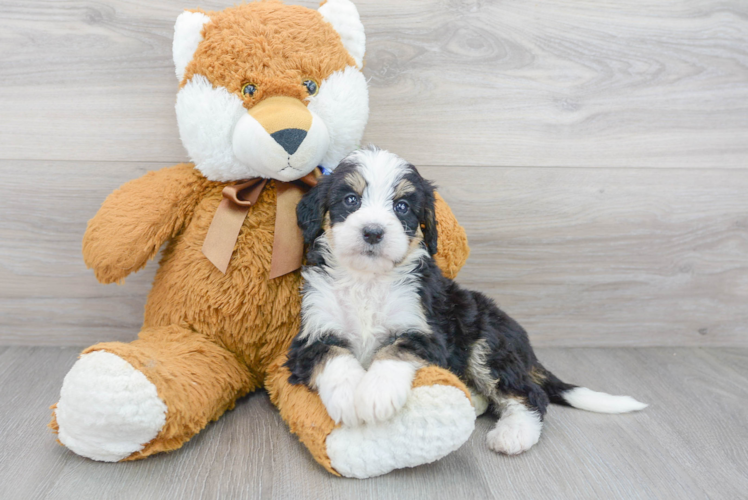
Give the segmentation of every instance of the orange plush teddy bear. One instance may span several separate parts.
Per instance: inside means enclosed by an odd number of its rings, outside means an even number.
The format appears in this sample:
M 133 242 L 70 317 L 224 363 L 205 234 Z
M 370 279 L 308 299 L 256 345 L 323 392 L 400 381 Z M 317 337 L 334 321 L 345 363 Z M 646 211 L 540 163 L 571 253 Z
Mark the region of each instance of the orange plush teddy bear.
M 83 242 L 84 260 L 102 283 L 121 283 L 127 275 L 140 269 L 167 243 L 146 306 L 144 323 L 137 340 L 130 343 L 109 342 L 87 347 L 65 378 L 50 426 L 58 433 L 59 441 L 77 454 L 101 461 L 137 460 L 158 452 L 175 450 L 251 391 L 265 387 L 293 432 L 328 471 L 352 477 L 367 477 L 436 460 L 457 448 L 470 436 L 476 416 L 466 387 L 452 374 L 434 366 L 420 370 L 408 403 L 391 421 L 353 427 L 336 424 L 327 414 L 317 394 L 288 382 L 285 354 L 299 326 L 302 245 L 294 208 L 307 186 L 315 183 L 320 171 L 334 169 L 341 158 L 358 146 L 368 117 L 368 90 L 361 71 L 365 46 L 364 30 L 355 7 L 349 0 L 329 0 L 316 10 L 270 1 L 244 4 L 218 12 L 187 11 L 177 18 L 172 52 L 180 85 L 176 106 L 180 136 L 193 162 L 148 173 L 113 192 L 89 224 Z M 466 237 L 446 204 L 440 199 L 437 208 L 440 241 L 437 259 L 445 274 L 454 277 L 468 255 Z

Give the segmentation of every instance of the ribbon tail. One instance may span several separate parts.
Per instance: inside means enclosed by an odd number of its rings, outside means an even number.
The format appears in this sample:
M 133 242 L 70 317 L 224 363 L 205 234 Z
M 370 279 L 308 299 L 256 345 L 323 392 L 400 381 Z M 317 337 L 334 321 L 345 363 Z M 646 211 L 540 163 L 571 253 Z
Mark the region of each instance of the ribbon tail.
M 240 206 L 224 198 L 217 209 L 207 233 L 202 249 L 203 254 L 224 274 L 226 273 L 239 233 L 249 210 L 250 206 Z
M 285 275 L 300 268 L 302 264 L 303 252 L 303 236 L 301 230 L 298 226 L 296 214 L 296 207 L 304 193 L 302 188 L 292 183 L 286 183 L 276 182 L 277 194 L 277 204 L 274 239 L 270 272 L 269 277 L 271 279 Z

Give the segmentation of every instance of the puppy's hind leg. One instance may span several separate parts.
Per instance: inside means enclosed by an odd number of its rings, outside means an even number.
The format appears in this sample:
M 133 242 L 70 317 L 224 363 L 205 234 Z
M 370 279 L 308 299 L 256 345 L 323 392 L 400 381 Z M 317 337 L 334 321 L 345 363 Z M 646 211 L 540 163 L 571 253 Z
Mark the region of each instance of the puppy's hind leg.
M 538 442 L 541 434 L 543 417 L 547 403 L 538 406 L 532 405 L 527 397 L 505 395 L 495 398 L 494 405 L 501 413 L 494 429 L 487 434 L 487 444 L 491 450 L 508 455 L 515 455 L 528 450 Z

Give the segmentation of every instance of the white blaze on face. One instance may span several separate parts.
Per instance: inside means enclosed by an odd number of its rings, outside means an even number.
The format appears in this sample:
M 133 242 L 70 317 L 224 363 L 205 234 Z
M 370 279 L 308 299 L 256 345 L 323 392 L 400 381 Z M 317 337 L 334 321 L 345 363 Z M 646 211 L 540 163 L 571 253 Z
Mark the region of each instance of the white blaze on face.
M 342 222 L 334 224 L 332 228 L 332 251 L 337 259 L 352 269 L 373 272 L 385 272 L 390 270 L 405 258 L 408 252 L 410 241 L 400 220 L 394 212 L 393 206 L 396 187 L 407 172 L 407 163 L 399 157 L 386 151 L 359 150 L 351 156 L 360 166 L 358 171 L 367 182 L 361 200 L 361 207 L 350 215 Z M 367 244 L 363 237 L 364 227 L 379 226 L 385 231 L 380 243 L 374 246 Z

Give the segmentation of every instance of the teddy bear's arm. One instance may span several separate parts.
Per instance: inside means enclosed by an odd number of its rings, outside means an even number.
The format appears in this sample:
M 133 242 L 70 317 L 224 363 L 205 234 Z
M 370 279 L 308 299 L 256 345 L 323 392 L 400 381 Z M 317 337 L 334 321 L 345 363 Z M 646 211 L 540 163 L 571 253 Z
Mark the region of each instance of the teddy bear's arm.
M 285 363 L 287 358 L 284 353 L 269 367 L 265 385 L 272 401 L 279 409 L 281 416 L 310 452 L 315 460 L 333 474 L 361 478 L 378 476 L 397 468 L 412 467 L 439 459 L 460 447 L 470 436 L 474 428 L 476 415 L 469 391 L 456 375 L 442 368 L 431 366 L 423 367 L 416 373 L 409 402 L 393 419 L 372 425 L 348 426 L 336 426 L 317 393 L 304 385 L 293 385 L 289 382 L 290 372 Z
M 463 227 L 459 224 L 450 208 L 440 195 L 436 193 L 435 209 L 437 222 L 438 236 L 437 248 L 438 250 L 434 257 L 437 264 L 444 275 L 450 279 L 454 279 L 468 258 L 470 251 L 465 231 Z
M 83 254 L 86 265 L 93 270 L 98 280 L 103 283 L 121 282 L 127 275 L 140 269 L 155 256 L 162 244 L 177 233 L 191 215 L 199 199 L 205 180 L 191 164 L 181 164 L 149 173 L 125 184 L 108 196 L 95 216 L 89 222 L 83 241 Z

